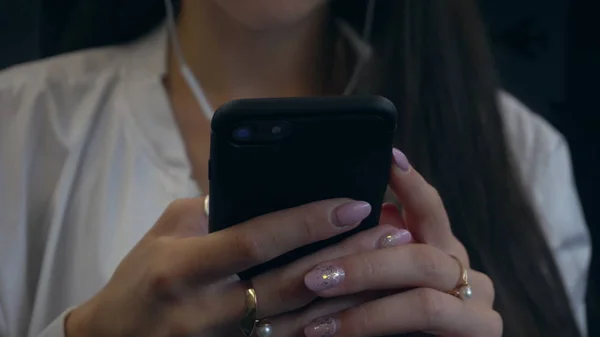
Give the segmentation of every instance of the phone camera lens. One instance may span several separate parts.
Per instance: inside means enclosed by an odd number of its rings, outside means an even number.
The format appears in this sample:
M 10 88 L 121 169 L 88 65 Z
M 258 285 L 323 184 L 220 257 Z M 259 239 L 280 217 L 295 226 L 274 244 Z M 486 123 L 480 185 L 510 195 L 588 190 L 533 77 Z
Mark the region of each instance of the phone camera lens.
M 251 128 L 247 126 L 243 126 L 238 128 L 234 130 L 233 135 L 234 139 L 238 141 L 245 142 L 249 141 L 252 139 L 253 133 Z
M 280 135 L 283 131 L 281 126 L 277 125 L 272 128 L 271 133 L 275 136 L 276 136 Z

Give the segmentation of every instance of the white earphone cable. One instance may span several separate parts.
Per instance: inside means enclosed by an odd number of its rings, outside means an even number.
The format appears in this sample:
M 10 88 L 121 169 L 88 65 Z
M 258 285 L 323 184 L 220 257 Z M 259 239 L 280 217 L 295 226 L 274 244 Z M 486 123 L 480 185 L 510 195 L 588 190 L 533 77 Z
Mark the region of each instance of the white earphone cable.
M 175 20 L 175 11 L 171 0 L 164 0 L 166 11 L 167 27 L 171 43 L 172 43 L 175 55 L 180 66 L 180 71 L 183 77 L 193 94 L 205 116 L 210 120 L 214 114 L 214 109 L 208 100 L 198 80 L 185 60 L 178 37 Z M 346 23 L 338 22 L 338 26 L 343 30 L 349 38 L 350 42 L 359 53 L 359 57 L 353 73 L 344 91 L 343 95 L 349 95 L 354 92 L 360 80 L 362 71 L 370 59 L 372 51 L 369 45 L 373 24 L 376 0 L 368 0 L 366 13 L 365 24 L 362 36 L 362 40 Z
M 180 66 L 180 71 L 183 77 L 193 94 L 205 116 L 210 120 L 214 113 L 214 109 L 208 100 L 199 82 L 185 60 L 180 44 L 176 28 L 174 8 L 173 7 L 172 0 L 164 0 L 167 14 L 167 26 L 169 33 L 170 39 L 173 44 L 174 52 Z
M 364 27 L 363 32 L 363 41 L 367 43 L 371 42 L 371 37 L 375 12 L 376 0 L 369 0 L 367 4 L 367 7 Z

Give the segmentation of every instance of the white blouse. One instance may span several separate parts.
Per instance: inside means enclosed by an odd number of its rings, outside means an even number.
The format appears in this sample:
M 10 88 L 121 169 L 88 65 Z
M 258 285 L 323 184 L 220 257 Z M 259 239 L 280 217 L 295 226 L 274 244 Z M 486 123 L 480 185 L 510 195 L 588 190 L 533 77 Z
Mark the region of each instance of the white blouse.
M 64 318 L 68 309 L 84 302 L 105 285 L 122 259 L 149 229 L 173 199 L 198 195 L 196 184 L 190 180 L 190 165 L 160 77 L 165 73 L 166 30 L 162 27 L 142 40 L 129 45 L 82 51 L 12 68 L 0 73 L 0 337 L 62 337 Z M 508 139 L 526 188 L 540 217 L 543 229 L 559 267 L 578 322 L 585 332 L 585 310 L 584 299 L 590 252 L 590 241 L 573 180 L 568 148 L 564 138 L 548 124 L 507 94 L 500 94 L 500 104 L 508 132 Z

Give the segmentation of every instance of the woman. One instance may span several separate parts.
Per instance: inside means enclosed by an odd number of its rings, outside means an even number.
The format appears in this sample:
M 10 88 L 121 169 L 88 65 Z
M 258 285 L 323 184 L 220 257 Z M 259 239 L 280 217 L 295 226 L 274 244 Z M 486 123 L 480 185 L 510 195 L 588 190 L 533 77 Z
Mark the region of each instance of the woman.
M 234 336 L 241 327 L 245 336 L 376 336 L 421 332 L 442 336 L 585 336 L 584 292 L 590 250 L 588 236 L 573 184 L 566 142 L 555 130 L 506 94 L 499 94 L 474 1 L 403 0 L 399 1 L 325 0 L 182 0 L 176 36 L 169 38 L 163 25 L 142 39 L 124 45 L 84 51 L 10 69 L 0 75 L 0 138 L 0 215 L 0 336 Z M 398 134 L 390 185 L 405 214 L 386 203 L 378 227 L 244 284 L 231 275 L 296 247 L 339 234 L 357 225 L 371 210 L 370 205 L 354 200 L 327 200 L 267 215 L 218 233 L 207 234 L 203 198 L 190 198 L 206 190 L 210 109 L 234 98 L 342 94 L 357 68 L 360 80 L 352 92 L 380 93 L 394 101 L 401 111 Z M 184 60 L 201 85 L 208 102 L 198 102 L 180 70 Z M 372 21 L 371 57 L 361 70 L 360 33 Z M 181 44 L 181 60 L 172 45 Z

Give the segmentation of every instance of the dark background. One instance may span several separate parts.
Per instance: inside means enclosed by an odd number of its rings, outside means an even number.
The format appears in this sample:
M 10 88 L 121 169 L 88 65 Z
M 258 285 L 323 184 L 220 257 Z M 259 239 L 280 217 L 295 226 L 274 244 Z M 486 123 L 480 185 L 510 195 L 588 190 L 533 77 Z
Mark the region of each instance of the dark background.
M 567 138 L 570 144 L 577 183 L 588 223 L 594 239 L 594 247 L 600 247 L 600 209 L 594 205 L 594 192 L 600 188 L 600 139 L 598 130 L 600 126 L 600 114 L 596 101 L 600 93 L 600 50 L 597 36 L 600 32 L 599 20 L 593 16 L 593 1 L 573 0 L 480 0 L 482 11 L 487 22 L 495 56 L 504 87 L 557 127 Z M 86 0 L 0 0 L 0 69 L 14 64 L 49 56 L 76 47 L 102 44 L 105 30 L 119 28 L 118 23 L 127 25 L 126 14 L 145 10 L 144 1 Z M 590 325 L 590 336 L 600 336 L 600 321 L 598 295 L 600 280 L 600 268 L 593 268 L 590 275 L 588 302 L 588 313 Z M 92 25 L 97 30 L 84 39 L 66 39 L 64 32 L 73 31 L 82 26 L 78 19 L 84 16 L 88 21 L 90 17 L 81 12 L 90 11 L 94 12 Z M 593 264 L 598 264 L 600 257 L 595 251 Z

